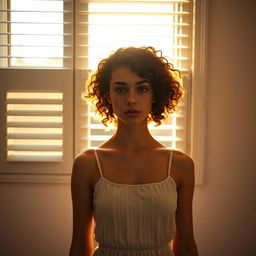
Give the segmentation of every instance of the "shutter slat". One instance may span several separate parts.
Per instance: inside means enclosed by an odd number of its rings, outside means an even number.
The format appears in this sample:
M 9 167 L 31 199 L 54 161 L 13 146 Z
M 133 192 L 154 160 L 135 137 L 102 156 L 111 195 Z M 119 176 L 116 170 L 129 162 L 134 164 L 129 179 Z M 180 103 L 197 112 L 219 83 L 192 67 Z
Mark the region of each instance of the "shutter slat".
M 5 32 L 1 32 L 0 35 L 6 35 L 13 36 L 11 35 L 26 36 L 72 36 L 72 34 L 70 33 L 17 33 Z
M 65 48 L 72 47 L 72 45 L 37 45 L 21 44 L 17 45 L 19 44 L 14 45 L 16 44 L 0 44 L 0 46 L 7 47 L 12 47 L 10 46 L 15 47 L 37 47 L 50 48 L 54 47 L 58 48 L 62 47 L 60 48 L 64 47 Z
M 33 134 L 29 133 L 31 134 L 15 133 L 11 133 L 13 134 L 7 134 L 7 139 L 48 139 L 46 140 L 51 139 L 62 139 L 63 137 L 63 135 L 61 134 L 48 134 L 50 133 L 46 134 L 39 133 L 37 134 Z
M 54 25 L 61 24 L 65 25 L 70 24 L 70 25 L 73 23 L 69 22 L 27 22 L 29 21 L 25 22 L 17 21 L 16 22 L 10 21 L 0 21 L 0 24 L 43 24 Z
M 190 47 L 186 45 L 174 45 L 175 48 L 180 49 L 187 49 Z M 105 47 L 103 45 L 95 45 L 92 47 L 97 49 L 97 48 L 101 49 L 99 48 L 104 48 L 107 46 L 109 46 L 106 42 L 105 46 Z M 89 45 L 85 44 L 84 45 L 82 44 L 78 46 L 81 47 L 90 47 Z M 166 48 L 168 48 L 168 45 L 162 45 L 161 49 Z
M 25 99 L 21 98 L 17 99 L 11 98 L 13 99 L 7 99 L 6 103 L 9 104 L 24 104 L 24 102 L 27 104 L 62 104 L 63 100 L 61 99 Z
M 95 34 L 97 33 L 92 34 L 86 33 L 78 33 L 78 36 L 88 36 L 99 37 L 99 38 L 103 37 L 109 38 L 109 35 L 105 33 L 106 34 L 101 33 Z M 172 37 L 181 38 L 186 38 L 190 36 L 187 34 L 172 34 Z M 152 37 L 152 34 L 135 35 L 134 34 L 132 35 L 136 38 L 143 38 Z M 111 40 L 114 36 L 114 38 L 119 38 L 120 36 L 120 34 L 113 34 L 115 35 L 111 35 Z M 169 35 L 164 35 L 164 34 L 159 37 L 164 38 L 168 38 L 171 36 Z M 130 35 L 126 33 L 123 32 L 123 34 L 127 36 L 131 36 L 132 34 L 130 31 Z
M 62 156 L 57 156 L 49 154 L 47 155 L 35 155 L 31 154 L 29 155 L 9 155 L 8 157 L 8 161 L 23 162 L 32 162 L 30 161 L 37 162 L 57 162 L 62 161 Z
M 56 145 L 9 145 L 8 147 L 7 145 L 7 150 L 13 151 L 11 150 L 18 151 L 60 151 L 62 150 L 62 146 Z
M 171 136 L 152 136 L 158 141 L 164 142 L 173 141 L 182 141 L 182 139 L 177 137 Z
M 190 13 L 188 12 L 165 12 L 161 13 L 149 12 L 135 12 L 137 11 L 131 12 L 99 12 L 101 11 L 97 12 L 81 11 L 80 10 L 79 14 L 84 15 L 89 15 L 87 14 L 94 15 L 111 15 L 111 16 L 115 15 L 119 15 L 121 16 L 126 15 L 133 16 L 137 15 L 144 16 L 169 16 L 178 15 L 182 16 L 186 15 L 190 15 Z
M 171 58 L 173 59 L 171 60 L 189 60 L 189 58 L 187 57 L 182 57 L 176 56 Z M 91 57 L 87 56 L 77 56 L 78 58 L 83 59 L 88 59 Z
M 62 14 L 67 13 L 71 13 L 71 11 L 54 11 L 46 10 L 48 11 L 44 10 L 46 11 L 40 10 L 18 10 L 12 9 L 14 10 L 10 9 L 1 9 L 0 12 L 9 13 L 47 13 L 45 14 L 50 13 L 58 13 Z
M 164 4 L 164 5 L 172 3 L 188 3 L 191 1 L 187 0 L 175 0 L 157 1 L 150 1 L 146 0 L 144 1 L 128 0 L 124 1 L 118 0 L 109 0 L 111 1 L 105 0 L 93 0 L 94 5 L 95 4 L 104 4 L 108 3 L 113 4 L 147 4 Z M 92 2 L 92 1 L 86 1 L 80 0 L 80 3 L 83 4 L 88 4 Z
M 24 110 L 26 111 L 20 110 L 9 110 L 8 112 L 7 110 L 7 115 L 10 116 L 58 116 L 62 115 L 62 111 L 45 111 L 29 110 Z
M 94 141 L 105 141 L 111 138 L 111 136 L 103 135 L 96 135 L 94 136 L 92 135 L 88 137 L 83 137 L 82 140 L 84 140 L 89 141 L 87 140 Z
M 40 128 L 60 128 L 64 125 L 63 124 L 62 122 L 47 122 L 49 123 L 43 122 L 7 122 L 7 127 L 23 127 Z
M 113 23 L 96 23 L 90 22 L 92 23 L 86 22 L 80 22 L 80 25 L 85 26 L 89 25 L 98 26 L 116 26 L 114 27 L 123 26 L 143 26 L 148 25 L 153 26 L 170 27 L 170 25 L 172 26 L 187 27 L 191 25 L 188 23 L 171 22 L 169 23 L 153 23 L 147 24 L 149 23 L 143 23 L 143 21 L 140 23 L 122 23 L 122 21 L 121 20 L 119 24 Z
M 23 58 L 30 59 L 70 59 L 73 57 L 69 56 L 27 56 L 29 55 L 23 56 L 17 56 L 11 55 L 8 55 L 4 56 L 0 56 L 0 58 L 6 58 L 10 59 L 8 58 L 14 59 L 12 58 L 21 59 L 25 59 Z

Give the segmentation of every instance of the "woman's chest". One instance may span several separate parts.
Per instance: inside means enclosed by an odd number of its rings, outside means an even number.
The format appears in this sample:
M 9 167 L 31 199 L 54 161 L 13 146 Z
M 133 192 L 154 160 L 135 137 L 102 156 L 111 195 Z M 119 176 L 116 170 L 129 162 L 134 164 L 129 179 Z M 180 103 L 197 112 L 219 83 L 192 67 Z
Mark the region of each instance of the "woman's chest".
M 116 183 L 129 184 L 141 184 L 157 182 L 164 180 L 168 174 L 168 152 L 163 152 L 156 154 L 143 154 L 135 156 L 124 155 L 120 154 L 110 154 L 105 152 L 98 155 L 100 160 L 102 175 L 107 179 L 111 181 Z

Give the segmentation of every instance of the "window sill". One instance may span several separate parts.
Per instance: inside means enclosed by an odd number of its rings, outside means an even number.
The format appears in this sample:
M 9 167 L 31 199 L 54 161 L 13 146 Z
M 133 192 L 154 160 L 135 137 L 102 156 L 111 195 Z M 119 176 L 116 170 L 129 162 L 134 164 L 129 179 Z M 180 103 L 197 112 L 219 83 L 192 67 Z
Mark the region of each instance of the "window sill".
M 69 184 L 71 179 L 71 175 L 69 174 L 52 175 L 50 174 L 0 174 L 0 183 L 44 183 L 65 184 Z

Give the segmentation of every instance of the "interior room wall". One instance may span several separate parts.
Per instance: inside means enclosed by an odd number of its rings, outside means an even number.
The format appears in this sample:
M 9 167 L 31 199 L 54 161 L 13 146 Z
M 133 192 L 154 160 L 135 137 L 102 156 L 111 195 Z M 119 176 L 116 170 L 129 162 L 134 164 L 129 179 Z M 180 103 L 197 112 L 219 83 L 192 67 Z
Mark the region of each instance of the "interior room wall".
M 256 50 L 256 37 L 255 26 L 256 2 L 251 0 L 236 0 L 232 1 L 226 0 L 211 0 L 209 8 L 208 37 L 208 65 L 207 138 L 205 180 L 205 184 L 195 189 L 194 205 L 195 233 L 200 254 L 204 256 L 229 255 L 235 256 L 256 255 L 256 251 L 254 238 L 256 233 L 255 218 L 255 210 L 256 202 L 255 198 L 256 144 L 256 78 L 255 73 Z
M 255 178 L 256 167 L 255 114 L 256 107 L 255 50 L 256 43 L 255 36 L 255 24 L 256 6 L 254 0 L 209 0 L 208 45 L 207 59 L 208 63 L 208 75 L 207 128 L 205 181 L 203 185 L 195 188 L 194 203 L 194 226 L 199 255 L 206 256 L 245 256 L 251 256 L 256 255 L 255 242 Z M 4 256 L 35 256 L 61 256 L 68 255 L 71 237 L 72 223 L 70 188 L 69 184 L 33 184 L 1 183 L 0 188 L 1 209 L 0 214 L 0 254 Z

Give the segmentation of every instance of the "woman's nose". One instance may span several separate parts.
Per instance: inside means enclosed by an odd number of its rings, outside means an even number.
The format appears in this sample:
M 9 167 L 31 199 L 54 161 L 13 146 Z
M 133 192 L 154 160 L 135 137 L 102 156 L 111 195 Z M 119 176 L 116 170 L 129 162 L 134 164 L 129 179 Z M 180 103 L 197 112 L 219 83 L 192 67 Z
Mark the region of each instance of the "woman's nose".
M 136 102 L 136 97 L 135 92 L 131 91 L 128 93 L 128 96 L 127 101 L 128 105 L 131 104 L 135 104 Z

